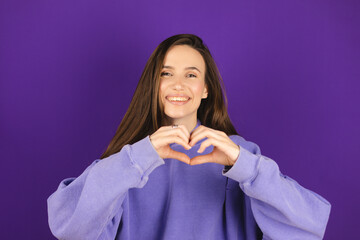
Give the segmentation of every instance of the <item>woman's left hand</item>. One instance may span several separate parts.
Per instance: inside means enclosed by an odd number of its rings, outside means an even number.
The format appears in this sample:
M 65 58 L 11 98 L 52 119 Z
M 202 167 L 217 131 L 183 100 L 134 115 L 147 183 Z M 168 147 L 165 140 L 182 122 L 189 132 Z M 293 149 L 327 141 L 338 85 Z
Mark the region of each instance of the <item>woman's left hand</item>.
M 198 153 L 202 153 L 206 148 L 212 145 L 214 146 L 212 153 L 197 156 L 191 159 L 190 165 L 195 165 L 210 162 L 221 164 L 227 166 L 232 166 L 236 161 L 239 155 L 240 151 L 240 147 L 233 142 L 224 132 L 216 130 L 200 125 L 191 134 L 190 139 L 190 146 L 194 146 L 198 141 L 206 137 L 208 138 L 201 143 Z

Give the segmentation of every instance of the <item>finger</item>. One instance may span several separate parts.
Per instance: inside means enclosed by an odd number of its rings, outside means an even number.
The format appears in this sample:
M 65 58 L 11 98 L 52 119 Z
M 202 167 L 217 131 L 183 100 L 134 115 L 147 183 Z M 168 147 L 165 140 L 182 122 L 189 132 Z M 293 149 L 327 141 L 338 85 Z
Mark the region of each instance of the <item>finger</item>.
M 171 126 L 163 126 L 159 128 L 156 132 L 161 133 L 167 132 L 170 127 L 171 129 Z
M 190 136 L 190 140 L 189 144 L 190 146 L 194 146 L 198 141 L 202 139 L 198 136 L 205 131 L 207 131 L 207 128 L 201 125 L 202 126 L 200 126 L 193 131 Z
M 223 141 L 221 141 L 217 139 L 208 138 L 208 139 L 202 142 L 197 152 L 199 153 L 203 153 L 207 147 L 212 146 L 217 147 L 219 150 L 224 151 L 224 148 L 225 150 L 227 146 L 225 144 L 227 143 Z
M 199 125 L 198 127 L 192 130 L 191 134 L 193 134 L 203 128 L 203 125 Z
M 195 157 L 191 159 L 190 160 L 190 165 L 197 165 L 210 162 L 213 162 L 211 155 L 212 155 L 211 152 L 210 154 L 200 155 Z
M 212 139 L 208 139 L 203 142 L 201 144 L 197 152 L 199 153 L 203 153 L 204 150 L 208 147 L 215 144 L 213 144 L 214 142 L 214 140 Z
M 208 138 L 212 138 L 220 140 L 222 137 L 212 129 L 206 128 L 196 133 L 191 135 L 191 139 L 189 144 L 190 146 L 194 146 L 197 142 L 206 137 Z
M 177 128 L 171 130 L 172 134 L 175 134 L 183 139 L 187 144 L 191 149 L 191 146 L 189 144 L 189 138 L 190 136 L 185 126 L 180 126 Z
M 191 147 L 189 146 L 187 141 L 185 141 L 180 137 L 176 135 L 170 135 L 168 134 L 164 136 L 158 136 L 152 140 L 154 146 L 155 144 L 156 148 L 158 148 L 166 146 L 173 143 L 176 143 L 183 146 L 186 149 L 190 149 Z
M 188 140 L 190 139 L 190 134 L 188 130 L 185 125 L 179 125 L 179 128 L 183 131 L 185 135 Z
M 203 126 L 204 125 L 199 125 L 198 127 L 191 132 L 190 137 L 191 139 L 191 136 L 195 135 L 202 131 L 206 130 L 207 127 Z
M 189 149 L 192 147 L 188 144 L 190 138 L 186 137 L 186 133 L 184 133 L 184 130 L 179 128 L 172 128 L 171 126 L 167 126 L 165 131 L 162 131 L 151 138 L 154 139 L 155 139 L 161 142 L 161 146 L 165 146 L 164 145 L 173 143 L 174 142 L 170 142 L 176 138 L 173 137 L 178 137 L 182 139 L 183 141 L 184 142 L 180 144 L 183 145 L 185 144 L 184 148 Z
M 183 140 L 181 137 L 172 135 L 163 140 L 167 142 L 163 145 L 167 145 L 172 143 L 176 143 L 182 146 L 186 149 L 188 150 L 191 149 L 191 146 L 189 146 L 188 142 Z
M 158 129 L 152 134 L 149 137 L 152 142 L 155 146 L 158 146 L 158 142 L 160 144 L 164 141 L 161 141 L 161 140 L 169 135 L 169 130 L 173 127 L 169 126 L 163 126 Z
M 173 126 L 168 126 L 166 127 L 167 131 L 163 133 L 162 137 L 166 137 L 171 135 L 175 135 L 180 137 L 187 143 L 189 143 L 189 139 L 190 135 L 187 130 L 185 126 L 184 125 L 180 125 L 174 129 Z M 190 144 L 189 147 L 191 148 Z
M 181 161 L 187 164 L 190 164 L 190 159 L 186 154 L 170 149 L 169 153 L 168 158 L 176 159 Z

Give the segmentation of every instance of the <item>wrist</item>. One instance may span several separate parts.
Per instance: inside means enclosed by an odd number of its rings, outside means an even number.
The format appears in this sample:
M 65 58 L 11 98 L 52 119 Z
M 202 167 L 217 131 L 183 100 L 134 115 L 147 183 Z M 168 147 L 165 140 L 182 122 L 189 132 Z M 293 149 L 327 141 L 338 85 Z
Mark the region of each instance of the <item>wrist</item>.
M 239 156 L 240 152 L 240 146 L 238 145 L 236 145 L 236 150 L 234 151 L 234 155 L 232 156 L 235 156 L 231 159 L 230 160 L 230 166 L 234 165 Z

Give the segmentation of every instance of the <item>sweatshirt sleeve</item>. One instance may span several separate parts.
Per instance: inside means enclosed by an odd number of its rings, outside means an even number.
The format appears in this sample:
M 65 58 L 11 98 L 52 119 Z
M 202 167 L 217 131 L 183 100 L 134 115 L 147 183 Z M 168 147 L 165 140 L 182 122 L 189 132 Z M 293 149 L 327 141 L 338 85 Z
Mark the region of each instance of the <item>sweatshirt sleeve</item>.
M 252 211 L 254 215 L 255 219 L 263 234 L 263 239 L 305 239 L 322 239 L 324 235 L 330 212 L 331 206 L 329 202 L 319 195 L 301 186 L 294 180 L 289 177 L 282 174 L 276 162 L 271 159 L 261 155 L 259 147 L 254 143 L 245 140 L 239 136 L 232 137 L 232 140 L 240 146 L 240 153 L 238 158 L 234 165 L 229 169 L 223 169 L 223 175 L 232 179 L 238 182 L 240 187 L 247 196 L 250 197 Z
M 47 200 L 48 206 L 48 219 L 50 228 L 55 237 L 61 239 L 78 240 L 95 239 L 114 239 L 116 234 L 123 210 L 121 206 L 130 188 L 141 188 L 146 184 L 149 174 L 157 167 L 164 164 L 164 160 L 159 156 L 153 147 L 148 136 L 143 139 L 131 145 L 125 145 L 119 152 L 101 160 L 97 159 L 89 166 L 85 170 L 79 177 L 66 179 L 61 182 L 58 188 Z

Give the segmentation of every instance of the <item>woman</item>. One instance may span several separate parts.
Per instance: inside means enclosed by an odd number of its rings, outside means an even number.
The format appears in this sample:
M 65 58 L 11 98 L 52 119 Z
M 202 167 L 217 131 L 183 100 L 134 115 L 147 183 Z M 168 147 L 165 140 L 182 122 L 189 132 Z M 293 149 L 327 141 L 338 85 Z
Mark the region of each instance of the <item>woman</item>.
M 259 146 L 239 136 L 227 115 L 225 96 L 222 91 L 222 80 L 210 52 L 199 37 L 189 34 L 179 34 L 171 37 L 162 42 L 154 51 L 146 65 L 128 110 L 120 124 L 114 137 L 101 158 L 96 160 L 77 178 L 69 178 L 62 181 L 56 192 L 48 198 L 49 225 L 53 234 L 61 239 L 248 239 L 319 239 L 323 237 L 330 211 L 330 205 L 324 198 L 302 187 L 295 181 L 279 172 L 279 168 L 273 160 L 261 155 Z

